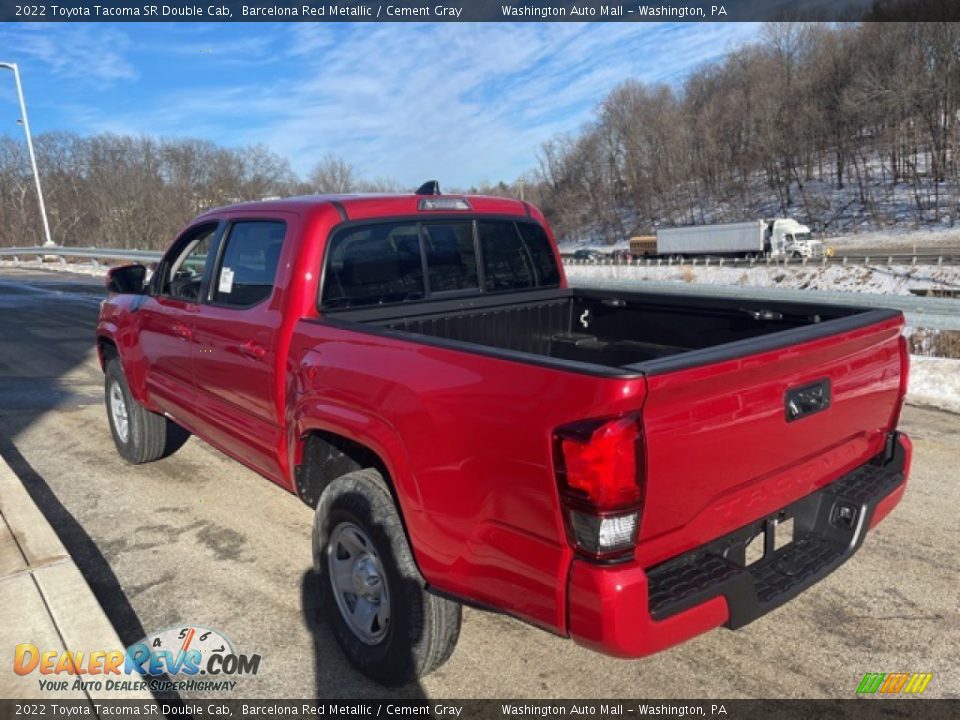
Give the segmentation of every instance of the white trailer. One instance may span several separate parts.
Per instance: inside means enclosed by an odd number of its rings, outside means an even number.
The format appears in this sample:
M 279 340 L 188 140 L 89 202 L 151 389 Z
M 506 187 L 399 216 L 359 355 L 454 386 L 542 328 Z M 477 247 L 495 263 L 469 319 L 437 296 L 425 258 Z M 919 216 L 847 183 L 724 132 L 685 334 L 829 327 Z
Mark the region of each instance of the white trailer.
M 765 251 L 766 224 L 762 221 L 695 226 L 661 229 L 657 231 L 657 250 L 660 255 L 680 256 L 689 255 L 745 255 L 749 254 L 762 255 Z
M 813 239 L 809 228 L 790 218 L 760 219 L 747 222 L 659 229 L 657 233 L 657 254 L 664 256 L 695 256 L 699 255 L 726 256 L 819 257 L 823 255 L 823 243 Z

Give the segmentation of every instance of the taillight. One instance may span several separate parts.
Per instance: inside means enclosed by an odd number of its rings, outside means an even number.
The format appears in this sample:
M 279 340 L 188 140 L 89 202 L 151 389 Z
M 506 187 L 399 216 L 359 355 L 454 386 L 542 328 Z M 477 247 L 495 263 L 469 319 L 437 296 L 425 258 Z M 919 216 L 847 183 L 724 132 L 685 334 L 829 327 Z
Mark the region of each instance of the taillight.
M 645 463 L 642 434 L 638 416 L 611 418 L 584 421 L 559 428 L 554 435 L 555 462 L 561 500 L 570 540 L 580 553 L 594 559 L 616 559 L 630 555 L 636 543 L 643 498 Z
M 891 431 L 896 429 L 898 425 L 902 409 L 908 389 L 910 360 L 909 343 L 902 334 L 899 338 L 900 366 L 900 377 L 898 397 L 895 406 L 891 421 L 890 428 Z

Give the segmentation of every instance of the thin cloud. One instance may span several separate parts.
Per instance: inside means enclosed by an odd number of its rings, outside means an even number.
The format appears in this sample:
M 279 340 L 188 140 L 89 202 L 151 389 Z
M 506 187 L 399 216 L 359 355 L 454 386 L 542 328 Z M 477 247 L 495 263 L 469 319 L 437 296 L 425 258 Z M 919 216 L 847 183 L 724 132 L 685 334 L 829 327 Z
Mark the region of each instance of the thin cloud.
M 134 80 L 140 75 L 124 53 L 132 46 L 127 35 L 104 25 L 93 26 L 87 25 L 69 26 L 53 29 L 47 24 L 17 24 L 6 30 L 0 30 L 0 46 L 5 48 L 4 52 L 25 62 L 31 61 L 62 77 L 112 83 L 117 81 Z
M 429 177 L 438 177 L 447 185 L 467 186 L 486 180 L 511 180 L 536 166 L 536 150 L 549 137 L 578 129 L 610 90 L 625 79 L 677 83 L 693 69 L 756 35 L 757 27 L 739 23 L 666 25 L 639 23 L 585 24 L 562 23 L 432 24 L 256 24 L 220 26 L 213 35 L 203 27 L 169 25 L 130 29 L 131 35 L 150 33 L 134 49 L 126 36 L 118 36 L 113 57 L 100 70 L 105 78 L 119 80 L 142 76 L 134 102 L 119 103 L 119 95 L 73 99 L 90 110 L 71 117 L 86 131 L 136 128 L 138 133 L 165 135 L 197 135 L 230 144 L 262 143 L 289 158 L 296 171 L 303 173 L 330 151 L 348 159 L 366 177 L 391 177 L 412 186 Z M 34 40 L 19 46 L 59 74 L 70 68 L 53 57 L 51 47 L 65 40 L 74 62 L 103 50 L 85 30 L 67 27 L 57 33 L 33 32 Z M 216 42 L 209 58 L 191 59 L 191 48 Z

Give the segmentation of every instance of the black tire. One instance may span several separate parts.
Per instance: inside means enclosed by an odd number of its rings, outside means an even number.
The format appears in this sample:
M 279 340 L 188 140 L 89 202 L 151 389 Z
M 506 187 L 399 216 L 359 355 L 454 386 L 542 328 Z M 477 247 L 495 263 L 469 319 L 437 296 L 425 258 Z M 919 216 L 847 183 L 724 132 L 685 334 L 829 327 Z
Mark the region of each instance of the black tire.
M 318 576 L 323 610 L 334 635 L 350 662 L 363 674 L 384 685 L 399 686 L 426 675 L 450 659 L 458 639 L 461 622 L 461 604 L 436 596 L 428 591 L 415 563 L 402 523 L 391 494 L 382 476 L 376 469 L 368 468 L 348 473 L 333 481 L 324 491 L 316 509 L 313 539 L 314 566 Z M 337 590 L 330 574 L 331 539 L 351 527 L 360 529 L 372 544 L 378 569 L 383 573 L 388 601 L 388 620 L 380 630 L 383 638 L 362 640 L 352 627 L 337 599 Z
M 133 464 L 140 464 L 153 461 L 175 452 L 189 437 L 188 433 L 162 415 L 151 412 L 135 401 L 132 397 L 119 360 L 113 357 L 106 366 L 104 390 L 106 410 L 112 436 L 118 452 L 125 460 Z M 127 421 L 126 432 L 117 426 L 120 421 L 116 416 L 112 406 L 112 396 L 116 391 L 122 399 Z

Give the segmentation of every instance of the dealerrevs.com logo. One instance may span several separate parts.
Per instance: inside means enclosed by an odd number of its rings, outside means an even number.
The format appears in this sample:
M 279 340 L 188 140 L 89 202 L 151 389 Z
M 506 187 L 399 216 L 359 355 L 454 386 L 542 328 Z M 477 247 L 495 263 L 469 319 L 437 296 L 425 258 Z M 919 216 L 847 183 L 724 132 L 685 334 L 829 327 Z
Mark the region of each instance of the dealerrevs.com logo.
M 14 672 L 21 676 L 37 673 L 40 690 L 57 691 L 71 690 L 126 691 L 231 691 L 237 686 L 237 677 L 257 675 L 262 656 L 237 653 L 229 640 L 218 631 L 198 626 L 180 626 L 166 629 L 151 635 L 123 650 L 66 651 L 44 650 L 31 643 L 18 644 L 14 651 Z
M 904 694 L 923 694 L 933 677 L 933 673 L 916 673 L 900 672 L 898 673 L 866 673 L 855 692 L 862 695 L 875 694 L 891 695 Z

